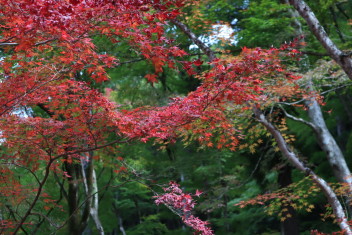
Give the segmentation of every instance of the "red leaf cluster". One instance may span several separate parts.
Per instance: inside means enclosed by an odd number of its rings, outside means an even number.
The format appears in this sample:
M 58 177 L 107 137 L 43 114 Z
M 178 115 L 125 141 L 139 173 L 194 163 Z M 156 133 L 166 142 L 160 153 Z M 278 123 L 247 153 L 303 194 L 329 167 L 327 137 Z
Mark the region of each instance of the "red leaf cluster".
M 170 182 L 168 188 L 164 188 L 165 194 L 161 195 L 155 196 L 156 199 L 155 202 L 157 205 L 164 204 L 173 208 L 181 217 L 184 223 L 196 231 L 195 234 L 210 235 L 214 234 L 212 230 L 207 226 L 209 226 L 208 222 L 200 220 L 200 219 L 192 215 L 191 212 L 196 204 L 193 199 L 191 194 L 184 193 L 180 188 L 178 184 L 174 182 Z M 200 195 L 198 189 L 195 197 Z

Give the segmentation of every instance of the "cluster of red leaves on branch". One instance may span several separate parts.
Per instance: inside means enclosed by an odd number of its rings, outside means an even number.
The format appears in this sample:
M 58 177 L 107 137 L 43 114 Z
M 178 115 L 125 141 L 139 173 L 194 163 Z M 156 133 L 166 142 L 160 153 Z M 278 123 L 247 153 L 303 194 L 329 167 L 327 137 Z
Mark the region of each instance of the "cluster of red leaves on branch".
M 185 224 L 195 230 L 195 234 L 212 235 L 213 231 L 208 227 L 208 222 L 200 220 L 200 219 L 192 215 L 191 212 L 196 204 L 193 199 L 191 194 L 184 193 L 179 187 L 180 185 L 174 182 L 170 182 L 168 188 L 164 188 L 165 194 L 161 195 L 155 196 L 156 199 L 155 202 L 158 206 L 160 204 L 164 204 L 167 206 L 171 207 L 173 211 L 175 211 L 182 219 Z M 199 196 L 203 193 L 197 190 L 196 194 L 193 196 Z
M 175 98 L 171 104 L 167 106 L 158 108 L 146 107 L 120 113 L 120 118 L 117 123 L 122 133 L 132 138 L 140 138 L 144 142 L 152 138 L 159 140 L 166 140 L 175 141 L 178 136 L 183 136 L 186 138 L 191 135 L 193 139 L 197 140 L 202 144 L 211 144 L 214 140 L 212 137 L 217 138 L 218 148 L 225 147 L 233 148 L 237 145 L 236 131 L 231 124 L 222 111 L 223 108 L 215 103 L 211 103 L 211 97 L 208 93 L 194 92 L 183 98 Z M 217 132 L 218 137 L 214 136 Z
M 244 201 L 242 201 L 234 205 L 242 208 L 254 205 L 265 205 L 265 211 L 269 216 L 276 215 L 282 222 L 292 217 L 292 216 L 286 208 L 291 207 L 296 211 L 312 212 L 315 207 L 311 202 L 311 198 L 316 198 L 320 191 L 319 187 L 311 182 L 310 178 L 307 177 L 297 183 L 293 183 L 286 187 L 275 191 L 274 192 L 256 196 L 257 197 Z M 332 214 L 327 210 L 327 215 L 321 214 L 327 217 Z
M 172 65 L 172 58 L 186 54 L 181 50 L 167 45 L 172 42 L 163 37 L 163 26 L 168 19 L 173 18 L 178 14 L 177 8 L 182 6 L 182 1 L 178 0 L 162 1 L 140 0 L 118 1 L 102 0 L 68 1 L 64 0 L 54 1 L 41 0 L 37 1 L 27 0 L 20 0 L 14 1 L 0 0 L 0 19 L 1 35 L 0 46 L 7 54 L 0 63 L 3 70 L 0 89 L 0 127 L 6 146 L 12 149 L 11 153 L 16 162 L 27 165 L 42 160 L 46 160 L 69 153 L 84 146 L 96 146 L 104 143 L 106 136 L 112 133 L 116 133 L 116 120 L 115 107 L 97 91 L 90 88 L 85 84 L 74 79 L 74 75 L 85 69 L 98 83 L 107 79 L 105 68 L 117 65 L 118 61 L 115 57 L 96 53 L 92 38 L 96 35 L 103 35 L 118 44 L 118 40 L 126 40 L 133 46 L 140 49 L 143 55 L 154 63 L 156 72 L 160 72 L 163 65 Z M 40 106 L 50 116 L 50 118 L 16 116 L 13 111 L 28 107 Z
M 321 232 L 320 232 L 317 230 L 312 230 L 311 233 L 311 235 L 328 235 L 328 234 Z M 344 231 L 337 231 L 339 232 L 334 232 L 330 234 L 332 235 L 343 235 L 347 233 Z
M 17 162 L 28 166 L 30 162 L 37 166 L 42 160 L 47 161 L 53 158 L 78 149 L 84 146 L 96 146 L 103 143 L 102 141 L 110 134 L 114 132 L 114 106 L 104 97 L 82 83 L 69 80 L 57 81 L 54 86 L 48 86 L 41 89 L 36 92 L 36 96 L 31 98 L 27 104 L 35 105 L 40 104 L 50 118 L 38 117 L 29 117 L 13 114 L 6 117 L 0 120 L 1 138 L 6 140 L 4 144 L 11 150 L 13 157 Z
M 0 47 L 10 54 L 3 59 L 0 64 L 4 71 L 3 74 L 4 80 L 1 87 L 0 108 L 0 114 L 4 114 L 14 107 L 26 104 L 25 98 L 29 93 L 33 93 L 44 86 L 50 85 L 51 82 L 65 78 L 72 78 L 75 73 L 85 70 L 98 82 L 104 81 L 108 79 L 105 68 L 117 65 L 119 59 L 108 55 L 96 53 L 92 38 L 96 35 L 103 35 L 115 43 L 125 39 L 134 47 L 140 50 L 143 55 L 154 63 L 156 73 L 160 72 L 164 65 L 174 66 L 172 58 L 186 54 L 181 50 L 172 46 L 168 46 L 172 41 L 162 36 L 164 31 L 163 26 L 167 20 L 176 17 L 178 13 L 177 8 L 182 6 L 182 0 L 159 1 L 143 0 L 115 1 L 109 0 L 98 1 L 94 0 L 76 1 L 19 0 L 15 1 L 0 0 L 0 20 L 1 34 Z
M 27 186 L 21 185 L 18 179 L 14 178 L 13 175 L 14 175 L 13 171 L 8 168 L 10 167 L 2 164 L 1 166 L 0 164 L 0 174 L 1 172 L 0 183 L 1 187 L 0 188 L 0 195 L 2 195 L 4 200 L 0 200 L 0 207 L 6 206 L 6 204 L 16 204 L 16 205 L 20 204 L 23 200 L 27 198 L 29 194 L 33 191 L 33 187 L 36 185 Z
M 143 142 L 151 138 L 175 140 L 177 136 L 182 136 L 187 140 L 189 136 L 202 144 L 210 147 L 214 146 L 218 148 L 229 148 L 234 150 L 238 143 L 239 131 L 234 127 L 233 122 L 226 114 L 238 111 L 243 112 L 243 109 L 248 109 L 250 103 L 255 103 L 258 105 L 268 105 L 282 97 L 282 90 L 285 90 L 285 96 L 294 96 L 299 90 L 295 82 L 299 77 L 287 71 L 281 63 L 280 56 L 281 50 L 273 48 L 268 50 L 258 49 L 250 49 L 244 48 L 241 55 L 230 60 L 217 60 L 212 63 L 212 69 L 201 76 L 202 84 L 196 91 L 189 93 L 185 98 L 175 98 L 168 106 L 156 108 L 152 107 L 139 108 L 131 111 L 123 111 L 117 119 L 117 123 L 122 133 L 132 138 L 141 138 Z M 276 89 L 279 83 L 281 89 Z

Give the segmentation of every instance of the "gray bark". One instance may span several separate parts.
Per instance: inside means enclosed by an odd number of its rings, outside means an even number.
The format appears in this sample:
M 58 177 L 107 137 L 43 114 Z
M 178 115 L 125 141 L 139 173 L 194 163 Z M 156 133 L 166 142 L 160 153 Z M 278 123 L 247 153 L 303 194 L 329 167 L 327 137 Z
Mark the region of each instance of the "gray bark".
M 351 201 L 352 185 L 352 180 L 351 173 L 341 149 L 327 127 L 322 112 L 321 107 L 317 101 L 314 97 L 313 97 L 305 101 L 307 107 L 307 111 L 310 121 L 295 117 L 285 112 L 286 116 L 291 119 L 305 124 L 313 130 L 318 141 L 318 143 L 321 148 L 325 153 L 328 161 L 332 169 L 335 176 L 339 182 L 347 184 L 349 191 L 349 195 L 347 195 L 348 201 Z M 310 88 L 313 92 L 312 83 L 310 83 Z
M 99 235 L 104 235 L 104 231 L 103 227 L 99 218 L 98 209 L 98 191 L 96 173 L 94 167 L 93 153 L 91 150 L 89 153 L 89 158 L 85 160 L 87 161 L 82 160 L 81 162 L 82 168 L 82 172 L 83 180 L 86 192 L 86 196 L 87 198 L 85 203 L 85 207 L 82 216 L 82 223 L 84 227 L 86 226 L 88 221 L 89 215 L 91 216 L 94 222 L 99 233 Z
M 90 196 L 91 194 L 92 196 L 92 204 L 90 214 L 93 219 L 93 220 L 100 235 L 104 235 L 104 231 L 103 227 L 99 218 L 98 210 L 99 208 L 98 204 L 99 204 L 98 198 L 98 194 L 97 179 L 95 170 L 93 168 L 92 177 L 92 187 Z
M 208 56 L 210 62 L 214 60 L 216 57 L 214 52 L 206 45 L 200 40 L 197 37 L 187 26 L 178 20 L 177 19 L 173 19 L 170 21 L 174 24 L 189 37 L 192 41 L 194 43 Z
M 351 173 L 344 156 L 340 148 L 332 135 L 328 129 L 325 122 L 320 106 L 314 97 L 306 102 L 308 106 L 308 110 L 307 111 L 310 118 L 311 123 L 314 125 L 313 129 L 318 139 L 318 142 L 322 150 L 325 152 L 330 165 L 331 165 L 333 172 L 336 178 L 341 182 L 348 183 L 349 191 L 352 192 L 352 182 Z
M 126 235 L 125 228 L 124 230 L 123 222 L 121 216 L 118 216 L 119 224 L 119 229 L 123 235 Z
M 326 50 L 331 58 L 335 60 L 337 64 L 339 64 L 343 70 L 344 70 L 348 77 L 352 80 L 352 61 L 350 55 L 340 50 L 335 44 L 329 37 L 325 30 L 322 26 L 312 10 L 310 8 L 303 0 L 289 0 L 289 3 L 298 11 L 301 16 L 307 23 L 311 31 L 319 41 Z

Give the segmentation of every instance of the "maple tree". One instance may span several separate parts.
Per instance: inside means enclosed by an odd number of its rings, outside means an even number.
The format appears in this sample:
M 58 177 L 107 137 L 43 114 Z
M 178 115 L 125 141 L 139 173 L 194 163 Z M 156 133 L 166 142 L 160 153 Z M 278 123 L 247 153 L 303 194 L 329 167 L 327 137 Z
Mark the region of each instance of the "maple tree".
M 69 199 L 70 226 L 73 234 L 80 233 L 84 228 L 91 209 L 91 203 L 86 203 L 86 213 L 79 219 L 77 201 L 75 197 L 77 190 L 76 162 L 83 158 L 83 153 L 124 141 L 129 137 L 121 136 L 128 131 L 128 127 L 117 126 L 119 115 L 115 112 L 116 107 L 97 91 L 89 87 L 89 83 L 75 79 L 75 74 L 85 71 L 89 74 L 93 81 L 102 82 L 108 79 L 105 68 L 118 65 L 118 58 L 96 53 L 92 37 L 98 35 L 106 37 L 116 44 L 125 39 L 131 46 L 153 62 L 156 73 L 161 71 L 164 63 L 173 66 L 173 58 L 185 54 L 176 47 L 163 46 L 172 42 L 162 36 L 164 21 L 178 14 L 176 7 L 183 5 L 181 1 L 22 1 L 1 1 L 1 46 L 6 54 L 2 60 L 1 101 L 1 123 L 2 137 L 9 153 L 2 157 L 3 174 L 2 183 L 4 196 L 10 192 L 18 194 L 18 200 L 29 197 L 29 206 L 24 206 L 23 214 L 13 224 L 9 222 L 4 228 L 14 228 L 13 232 L 17 233 L 28 220 L 34 207 L 42 196 L 44 186 L 52 171 L 66 176 L 70 182 L 68 191 Z M 17 182 L 5 187 L 10 182 L 11 170 L 8 165 L 22 166 L 34 176 L 36 184 L 21 185 Z M 26 117 L 15 112 L 24 108 L 40 107 L 47 116 L 41 117 Z M 107 137 L 113 135 L 117 136 L 113 142 L 107 142 Z M 44 177 L 39 177 L 37 172 L 44 172 Z M 90 165 L 93 161 L 92 156 L 88 156 Z M 64 166 L 63 172 L 59 167 L 63 162 Z M 94 172 L 90 171 L 90 178 Z
M 92 216 L 100 234 L 104 233 L 97 214 L 94 162 L 100 156 L 94 156 L 93 151 L 138 139 L 143 142 L 152 141 L 162 144 L 172 143 L 181 137 L 186 141 L 195 140 L 204 146 L 236 150 L 242 132 L 235 126 L 233 116 L 242 113 L 247 117 L 253 114 L 275 136 L 280 148 L 297 167 L 308 174 L 329 194 L 329 188 L 324 181 L 298 161 L 274 126 L 263 115 L 260 111 L 281 98 L 302 95 L 295 82 L 299 77 L 288 71 L 282 63 L 282 58 L 295 57 L 299 52 L 293 48 L 294 44 L 286 44 L 280 48 L 260 49 L 243 48 L 242 53 L 236 57 L 218 58 L 181 22 L 176 19 L 186 1 L 178 0 L 163 1 L 141 0 L 117 1 L 69 0 L 47 1 L 18 0 L 14 1 L 0 0 L 1 32 L 0 47 L 5 51 L 1 63 L 2 72 L 0 91 L 0 125 L 2 145 L 7 150 L 1 157 L 0 193 L 12 207 L 21 205 L 21 209 L 15 214 L 9 209 L 9 219 L 1 220 L 1 229 L 5 232 L 17 233 L 33 227 L 32 220 L 33 215 L 45 218 L 39 211 L 58 206 L 45 191 L 45 186 L 52 174 L 61 176 L 69 182 L 67 194 L 70 234 L 81 234 L 88 224 L 88 217 Z M 142 107 L 131 110 L 122 110 L 96 89 L 92 89 L 92 83 L 102 83 L 109 79 L 106 69 L 119 66 L 119 56 L 96 52 L 95 37 L 105 38 L 118 47 L 121 42 L 127 42 L 131 49 L 138 52 L 153 64 L 155 73 L 144 75 L 150 84 L 157 82 L 158 75 L 167 67 L 175 69 L 179 65 L 191 75 L 196 75 L 202 83 L 197 89 L 186 96 L 174 98 L 166 107 Z M 182 192 L 177 184 L 172 183 L 164 195 L 157 197 L 156 204 L 165 204 L 180 212 L 183 222 L 202 234 L 213 234 L 207 223 L 188 213 L 195 207 L 191 196 Z M 189 62 L 182 59 L 187 53 L 175 46 L 173 41 L 164 36 L 164 27 L 169 21 L 175 24 L 199 46 L 209 58 L 210 69 L 201 74 L 196 74 L 195 69 L 205 63 L 199 60 Z M 13 168 L 21 168 L 36 180 L 25 184 L 17 178 Z M 87 200 L 79 206 L 78 183 L 83 182 L 87 192 Z M 339 207 L 334 208 L 342 229 L 349 229 Z M 20 112 L 26 109 L 41 109 L 42 116 L 27 116 Z M 83 72 L 89 75 L 88 82 L 79 78 Z M 121 166 L 116 172 L 127 170 Z M 40 205 L 42 199 L 46 204 Z

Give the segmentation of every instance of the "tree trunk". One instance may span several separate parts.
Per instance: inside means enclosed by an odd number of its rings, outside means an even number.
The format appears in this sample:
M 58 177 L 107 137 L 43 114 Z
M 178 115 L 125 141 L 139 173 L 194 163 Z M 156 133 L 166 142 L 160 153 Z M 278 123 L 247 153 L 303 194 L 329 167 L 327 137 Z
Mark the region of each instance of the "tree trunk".
M 337 17 L 335 11 L 333 7 L 329 7 L 330 12 L 333 18 L 334 25 L 337 33 L 342 43 L 346 43 L 346 41 L 342 33 L 341 32 L 337 19 Z
M 94 167 L 93 151 L 89 151 L 89 157 L 85 160 L 81 161 L 83 181 L 85 186 L 86 192 L 86 196 L 85 207 L 82 216 L 81 222 L 82 226 L 86 227 L 88 223 L 89 216 L 91 216 L 95 224 L 98 231 L 99 235 L 104 235 L 104 231 L 103 227 L 99 218 L 98 209 L 99 208 L 98 203 L 98 191 L 96 173 Z
M 93 219 L 94 222 L 99 233 L 99 235 L 104 235 L 104 230 L 100 220 L 99 217 L 98 211 L 99 209 L 98 202 L 99 204 L 98 197 L 98 191 L 96 173 L 94 169 L 93 168 L 92 177 L 92 188 L 90 196 L 91 194 L 92 196 L 92 205 L 90 214 Z
M 69 176 L 68 179 L 68 190 L 67 195 L 68 193 L 68 208 L 69 214 L 68 229 L 68 233 L 71 235 L 79 235 L 84 230 L 81 230 L 80 216 L 78 208 L 78 193 L 79 189 L 78 184 L 77 170 L 76 172 L 77 165 L 72 163 L 65 162 L 65 168 Z
M 281 235 L 299 235 L 299 228 L 297 215 L 293 207 L 289 205 L 281 209 L 287 209 L 283 214 L 283 215 L 286 219 L 285 221 L 281 222 Z M 292 182 L 291 170 L 291 166 L 290 166 L 286 164 L 281 170 L 278 177 L 278 182 L 280 186 L 280 188 L 284 188 L 291 184 Z M 286 216 L 289 214 L 291 216 Z
M 343 154 L 340 148 L 332 135 L 328 129 L 325 122 L 320 106 L 314 97 L 310 100 L 306 101 L 308 109 L 307 111 L 310 118 L 311 123 L 316 127 L 313 129 L 318 139 L 318 142 L 323 151 L 325 152 L 330 165 L 331 165 L 333 172 L 335 176 L 340 182 L 347 183 L 349 188 L 349 191 L 352 192 L 352 182 L 351 173 L 349 168 L 346 162 Z
M 121 231 L 122 235 L 126 235 L 125 229 L 124 228 L 122 219 L 120 215 L 118 216 L 119 226 L 119 230 Z

